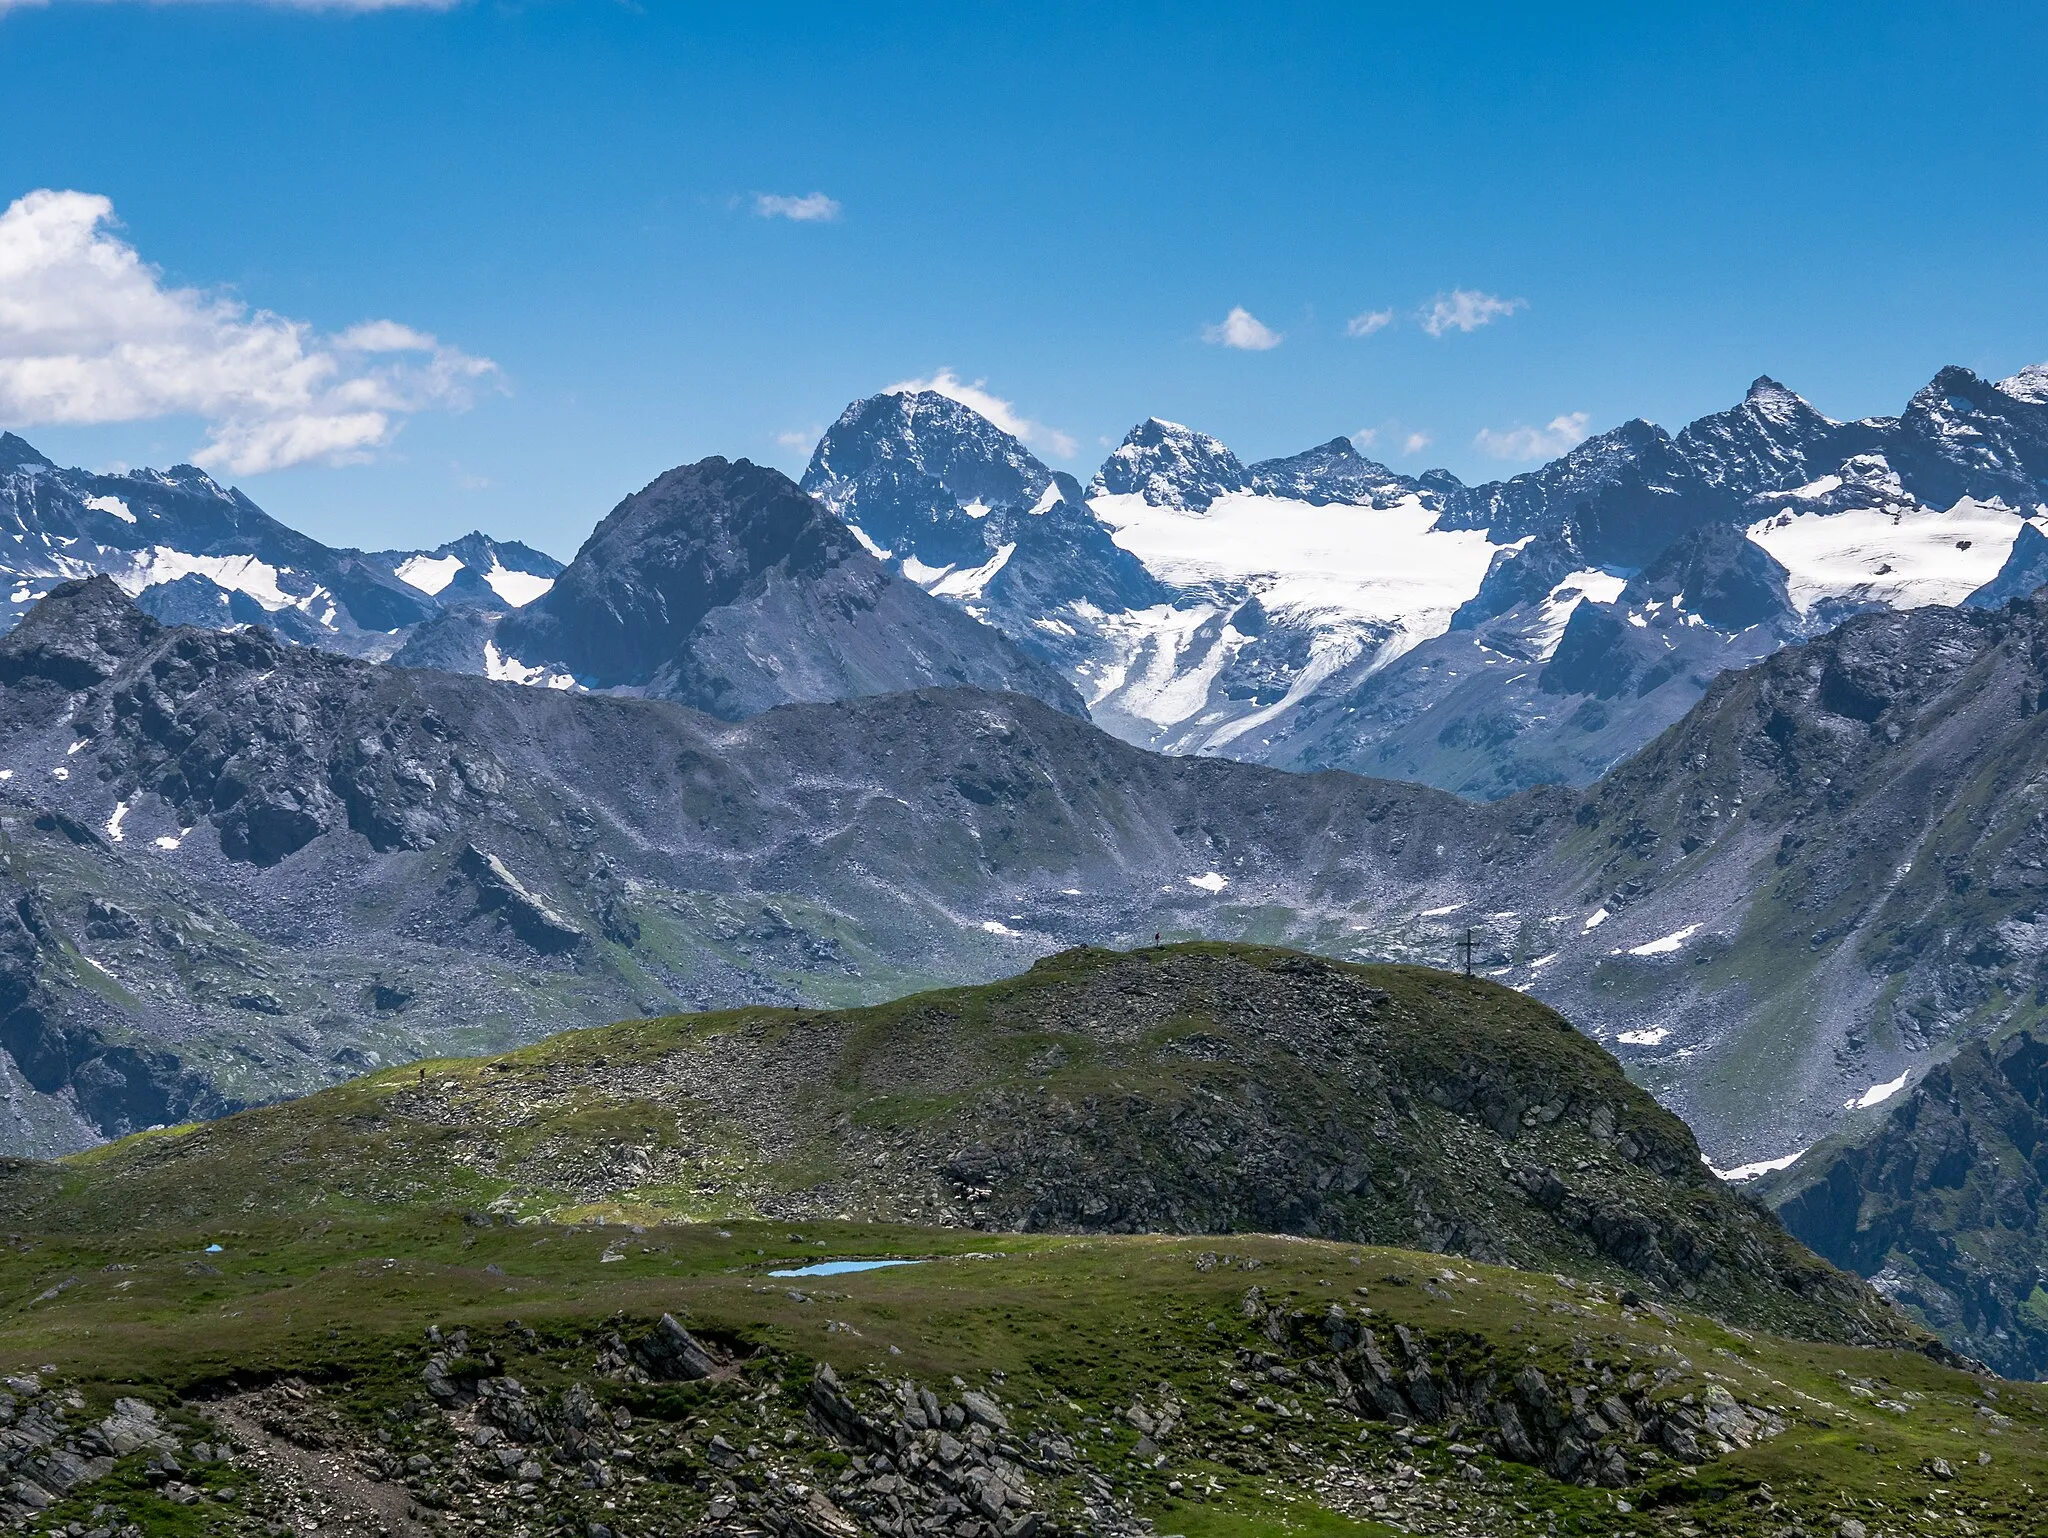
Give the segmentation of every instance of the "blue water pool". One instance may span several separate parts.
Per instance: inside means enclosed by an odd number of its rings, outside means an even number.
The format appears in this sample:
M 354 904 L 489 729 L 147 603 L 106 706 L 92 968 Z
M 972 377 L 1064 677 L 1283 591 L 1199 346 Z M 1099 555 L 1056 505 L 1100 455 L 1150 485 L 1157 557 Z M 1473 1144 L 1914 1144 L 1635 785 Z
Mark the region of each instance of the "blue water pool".
M 827 1276 L 885 1268 L 919 1264 L 918 1260 L 883 1259 L 879 1260 L 841 1260 L 820 1262 L 797 1268 L 771 1270 L 768 1274 L 775 1277 Z

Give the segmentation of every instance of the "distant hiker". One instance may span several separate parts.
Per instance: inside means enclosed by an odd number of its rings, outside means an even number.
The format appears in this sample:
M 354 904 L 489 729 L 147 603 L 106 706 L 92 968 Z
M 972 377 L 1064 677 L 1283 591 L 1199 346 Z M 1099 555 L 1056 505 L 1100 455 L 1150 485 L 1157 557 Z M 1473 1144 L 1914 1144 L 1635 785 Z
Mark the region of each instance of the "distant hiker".
M 1160 944 L 1161 940 L 1160 932 L 1155 932 L 1154 942 L 1156 946 Z

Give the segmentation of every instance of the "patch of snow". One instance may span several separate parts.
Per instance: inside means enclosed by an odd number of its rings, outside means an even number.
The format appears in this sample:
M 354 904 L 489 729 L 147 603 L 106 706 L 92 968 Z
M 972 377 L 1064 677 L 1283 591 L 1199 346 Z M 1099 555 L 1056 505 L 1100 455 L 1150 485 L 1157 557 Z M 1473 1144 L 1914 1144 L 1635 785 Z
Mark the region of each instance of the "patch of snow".
M 2009 509 L 1964 497 L 1945 512 L 1907 504 L 1830 513 L 1784 510 L 1749 527 L 1748 537 L 1787 568 L 1789 595 L 1803 613 L 1825 599 L 1851 599 L 1900 608 L 1956 604 L 1998 574 L 2025 520 Z
M 977 498 L 963 505 L 961 511 L 967 516 L 978 520 L 986 518 L 991 510 L 988 505 Z
M 159 836 L 154 841 L 155 847 L 164 850 L 175 850 L 180 847 L 182 837 L 168 836 Z
M 1590 931 L 1598 927 L 1611 916 L 1608 910 L 1603 906 L 1585 920 L 1582 927 L 1584 931 Z
M 1657 1027 L 1625 1031 L 1619 1034 L 1618 1040 L 1625 1044 L 1641 1046 L 1658 1046 L 1671 1035 L 1669 1028 Z
M 926 564 L 913 555 L 906 555 L 900 564 L 904 576 L 928 590 L 938 581 L 952 571 L 951 567 L 934 567 Z
M 925 585 L 934 596 L 964 599 L 980 596 L 990 581 L 999 573 L 1015 551 L 1015 542 L 1003 544 L 989 561 L 978 567 L 954 570 L 949 568 L 936 580 Z
M 849 523 L 847 527 L 869 554 L 880 560 L 886 561 L 891 558 L 892 552 L 881 547 L 861 528 L 857 525 Z
M 124 841 L 122 825 L 131 808 L 130 801 L 124 801 L 115 807 L 105 826 L 105 830 L 111 841 L 118 842 Z
M 1540 657 L 1547 659 L 1553 654 L 1571 615 L 1580 603 L 1589 599 L 1602 604 L 1614 602 L 1626 586 L 1627 578 L 1599 569 L 1586 569 L 1571 573 L 1557 583 L 1543 601 L 1539 614 L 1539 628 L 1534 634 Z
M 484 647 L 487 676 L 493 680 L 513 682 L 530 686 L 567 690 L 575 687 L 575 681 L 572 675 L 551 672 L 543 665 L 528 667 L 515 658 L 501 655 L 492 641 L 486 640 Z
M 1997 382 L 1996 388 L 2012 398 L 2035 404 L 2048 404 L 2048 364 L 2035 364 L 2025 368 L 2016 374 Z
M 484 575 L 484 580 L 501 599 L 516 608 L 523 607 L 550 591 L 556 579 L 513 570 L 500 564 Z
M 1115 659 L 1094 670 L 1090 707 L 1115 699 L 1116 707 L 1131 716 L 1165 728 L 1192 717 L 1206 705 L 1216 676 L 1248 639 L 1227 625 L 1204 645 L 1200 632 L 1223 612 L 1205 603 L 1182 607 L 1163 604 L 1104 618 L 1101 631 L 1115 648 Z
M 89 746 L 90 739 L 80 739 L 70 744 L 67 748 L 67 756 L 74 755 Z
M 1199 876 L 1190 876 L 1183 878 L 1189 885 L 1214 894 L 1220 893 L 1230 885 L 1229 878 L 1213 870 Z
M 1459 902 L 1440 907 L 1421 911 L 1420 916 L 1426 918 L 1442 917 L 1458 911 L 1467 905 L 1463 902 Z
M 411 556 L 394 569 L 394 576 L 428 595 L 438 595 L 465 567 L 465 563 L 453 554 L 437 558 L 424 555 Z
M 1911 1076 L 1909 1068 L 1892 1081 L 1871 1086 L 1860 1095 L 1845 1102 L 1845 1109 L 1852 1110 L 1868 1109 L 1880 1104 L 1894 1096 L 1905 1088 Z
M 1057 483 L 1050 483 L 1028 511 L 1032 515 L 1044 515 L 1062 499 Z
M 1700 924 L 1692 924 L 1652 941 L 1628 949 L 1627 954 L 1638 956 L 1654 956 L 1676 953 L 1700 928 Z
M 1813 500 L 1827 495 L 1838 489 L 1844 483 L 1839 475 L 1829 474 L 1784 494 L 1804 499 Z
M 68 780 L 70 771 L 66 768 L 61 766 L 52 769 L 51 773 L 53 777 L 60 781 Z
M 88 508 L 106 513 L 133 526 L 137 521 L 136 517 L 123 500 L 112 496 L 99 495 L 85 499 L 84 505 Z
M 1224 494 L 1200 515 L 1150 504 L 1138 493 L 1098 496 L 1088 504 L 1117 540 L 1164 580 L 1184 587 L 1218 580 L 1240 584 L 1256 578 L 1259 595 L 1267 610 L 1375 620 L 1412 632 L 1411 644 L 1444 632 L 1455 609 L 1476 592 L 1496 549 L 1482 530 L 1439 530 L 1436 513 L 1412 496 L 1387 509 L 1367 509 L 1347 504 L 1316 505 L 1293 499 L 1238 492 Z
M 1757 1161 L 1737 1166 L 1726 1171 L 1708 1165 L 1711 1172 L 1726 1183 L 1742 1183 L 1790 1167 L 1809 1149 L 1801 1148 L 1793 1153 L 1777 1158 Z
M 1538 971 L 1556 961 L 1560 953 L 1553 952 L 1527 962 L 1527 967 L 1532 973 Z
M 996 920 L 982 920 L 979 927 L 988 933 L 1006 937 L 1022 938 L 1019 932 Z
M 135 555 L 129 569 L 111 573 L 119 586 L 132 597 L 149 587 L 167 583 L 189 574 L 203 575 L 223 589 L 245 592 L 267 610 L 274 612 L 292 606 L 293 601 L 278 585 L 279 570 L 250 555 L 217 557 L 187 554 L 163 545 Z
M 11 779 L 14 774 L 14 770 L 10 769 L 0 769 L 0 783 Z

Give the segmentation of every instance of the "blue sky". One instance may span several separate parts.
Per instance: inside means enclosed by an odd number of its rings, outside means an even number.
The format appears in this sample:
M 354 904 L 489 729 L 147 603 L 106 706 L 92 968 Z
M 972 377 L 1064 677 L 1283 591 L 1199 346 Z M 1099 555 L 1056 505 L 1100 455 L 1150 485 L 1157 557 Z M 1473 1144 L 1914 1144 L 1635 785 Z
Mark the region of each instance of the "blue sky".
M 1615 6 L 622 5 L 604 0 L 311 9 L 275 3 L 0 3 L 0 206 L 47 188 L 108 200 L 43 201 L 0 220 L 0 419 L 67 464 L 161 464 L 201 454 L 275 513 L 337 544 L 428 545 L 477 525 L 568 555 L 609 506 L 667 466 L 716 452 L 800 468 L 807 443 L 853 396 L 944 370 L 1011 403 L 1051 462 L 1086 476 L 1134 420 L 1156 413 L 1214 432 L 1250 459 L 1357 432 L 1399 469 L 1445 464 L 1470 479 L 1515 472 L 1577 433 L 1643 414 L 1675 428 L 1770 372 L 1837 417 L 1893 411 L 1944 362 L 1999 376 L 2048 357 L 2048 174 L 2038 87 L 2048 63 L 2048 11 L 2030 4 Z

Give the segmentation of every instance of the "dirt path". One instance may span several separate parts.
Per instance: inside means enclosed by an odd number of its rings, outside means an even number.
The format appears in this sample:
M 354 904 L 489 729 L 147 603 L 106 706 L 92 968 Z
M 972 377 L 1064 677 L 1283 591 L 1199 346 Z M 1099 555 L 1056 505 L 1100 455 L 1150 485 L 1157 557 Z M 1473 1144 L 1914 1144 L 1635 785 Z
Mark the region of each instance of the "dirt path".
M 248 1452 L 236 1460 L 260 1480 L 277 1506 L 270 1514 L 272 1522 L 285 1522 L 301 1533 L 316 1525 L 322 1534 L 360 1534 L 370 1538 L 430 1538 L 431 1528 L 410 1514 L 415 1509 L 404 1486 L 370 1478 L 344 1444 L 312 1449 L 269 1429 L 273 1424 L 291 1424 L 293 1409 L 272 1389 L 196 1406 Z

